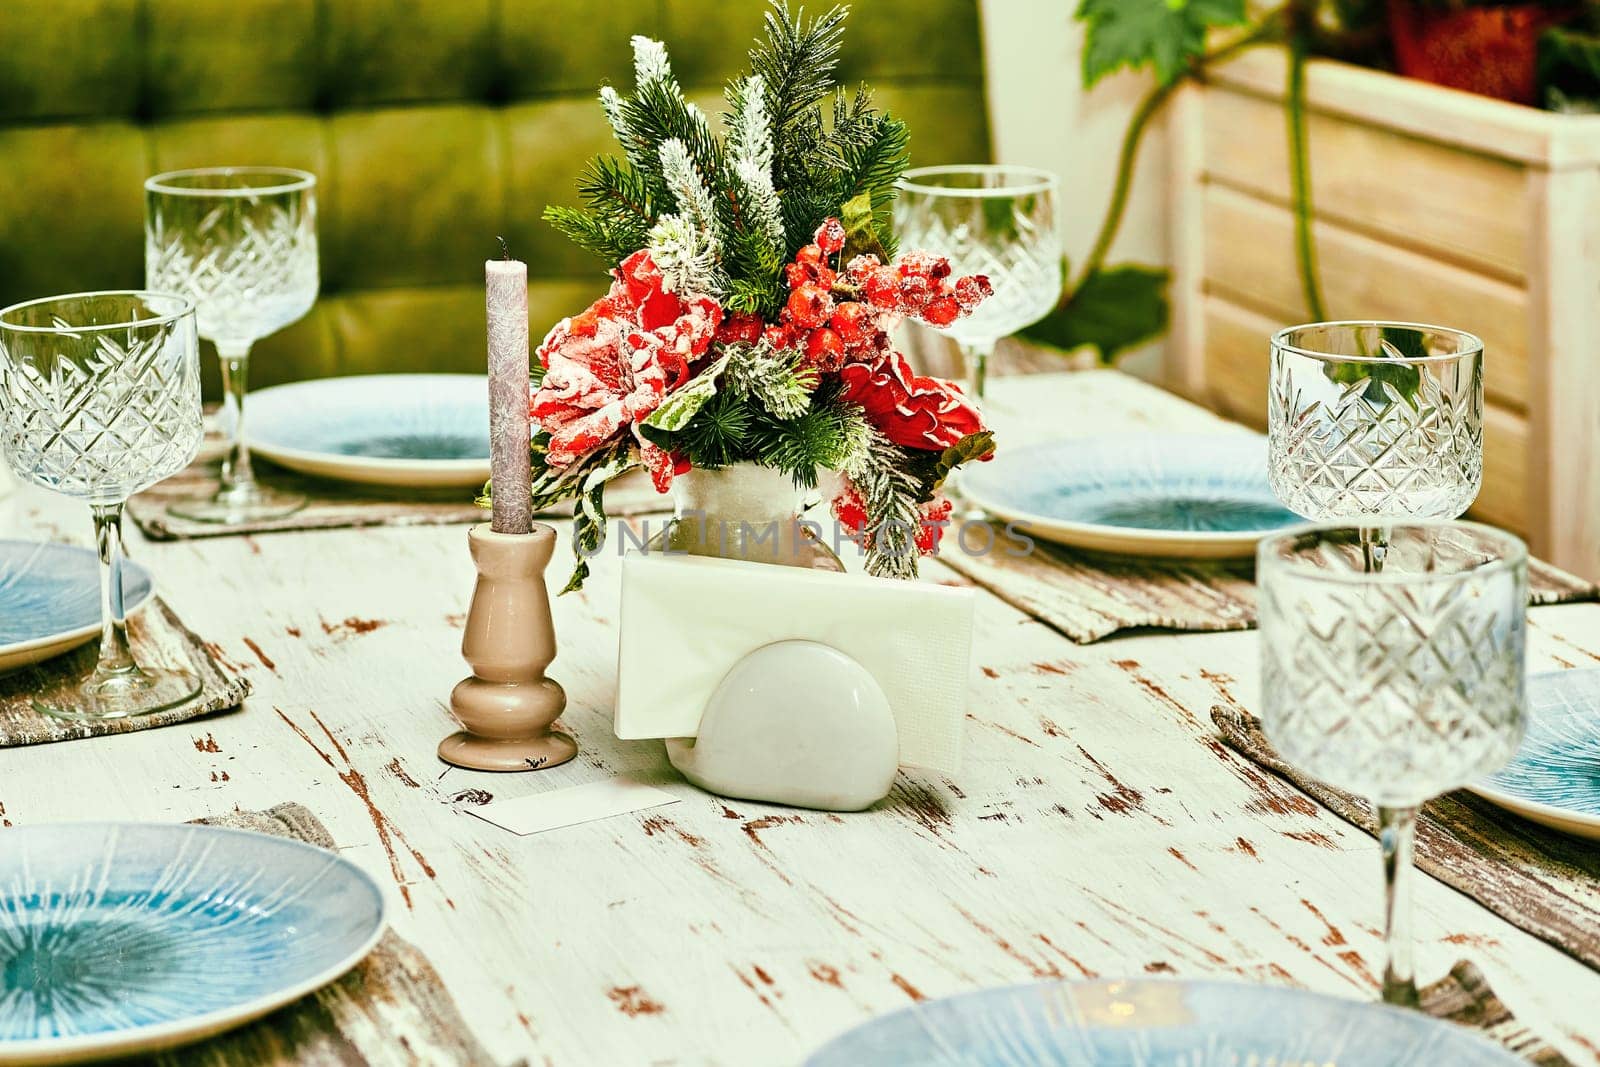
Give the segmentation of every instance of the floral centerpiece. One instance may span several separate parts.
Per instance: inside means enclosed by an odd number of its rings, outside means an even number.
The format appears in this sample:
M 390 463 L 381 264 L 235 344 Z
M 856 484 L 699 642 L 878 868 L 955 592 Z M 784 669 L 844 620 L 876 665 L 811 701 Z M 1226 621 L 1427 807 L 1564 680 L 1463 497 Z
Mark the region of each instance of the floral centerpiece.
M 532 492 L 535 509 L 577 497 L 573 542 L 579 559 L 568 589 L 580 586 L 605 536 L 602 489 L 609 480 L 642 465 L 662 493 L 685 472 L 752 463 L 782 472 L 803 489 L 819 488 L 819 473 L 827 474 L 835 516 L 864 547 L 869 574 L 914 577 L 918 552 L 933 552 L 951 507 L 939 488 L 954 466 L 992 454 L 993 440 L 976 409 L 952 382 L 916 375 L 889 337 L 904 317 L 947 326 L 992 293 L 984 276 L 953 277 L 947 260 L 917 251 L 896 256 L 889 209 L 908 159 L 906 125 L 874 108 L 866 86 L 851 94 L 833 85 L 845 11 L 838 7 L 808 23 L 776 5 L 751 55 L 751 74 L 728 84 L 724 133 L 681 90 L 661 42 L 634 37 L 635 85 L 631 96 L 603 87 L 599 100 L 623 154 L 594 159 L 579 184 L 585 208 L 550 207 L 544 215 L 558 230 L 605 261 L 614 279 L 609 291 L 586 310 L 557 324 L 538 347 L 532 401 Z

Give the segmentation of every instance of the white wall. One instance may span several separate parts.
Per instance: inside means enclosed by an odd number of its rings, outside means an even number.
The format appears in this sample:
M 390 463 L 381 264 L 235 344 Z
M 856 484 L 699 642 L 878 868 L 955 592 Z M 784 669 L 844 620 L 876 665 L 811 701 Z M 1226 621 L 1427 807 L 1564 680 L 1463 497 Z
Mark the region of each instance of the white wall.
M 981 0 L 991 126 L 997 161 L 1039 166 L 1061 175 L 1063 241 L 1075 272 L 1092 244 L 1110 198 L 1119 149 L 1129 116 L 1151 83 L 1148 73 L 1113 75 L 1087 93 L 1082 89 L 1081 58 L 1084 26 L 1073 17 L 1078 0 Z M 1163 187 L 1166 163 L 1163 125 L 1154 121 L 1144 139 L 1128 209 L 1108 263 L 1130 260 L 1159 265 L 1167 261 L 1167 224 Z M 1163 341 L 1126 354 L 1119 366 L 1150 377 L 1159 371 Z

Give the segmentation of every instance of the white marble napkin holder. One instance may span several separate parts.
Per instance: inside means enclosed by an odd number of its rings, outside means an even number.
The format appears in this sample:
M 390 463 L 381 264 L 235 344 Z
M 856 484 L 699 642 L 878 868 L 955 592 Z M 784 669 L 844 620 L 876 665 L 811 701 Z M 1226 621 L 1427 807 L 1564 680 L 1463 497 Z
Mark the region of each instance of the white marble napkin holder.
M 974 599 L 972 590 L 717 559 L 655 554 L 624 558 L 616 733 L 622 739 L 666 738 L 670 760 L 693 784 L 721 795 L 830 810 L 860 810 L 886 795 L 899 764 L 916 765 L 952 773 L 958 770 L 970 674 Z

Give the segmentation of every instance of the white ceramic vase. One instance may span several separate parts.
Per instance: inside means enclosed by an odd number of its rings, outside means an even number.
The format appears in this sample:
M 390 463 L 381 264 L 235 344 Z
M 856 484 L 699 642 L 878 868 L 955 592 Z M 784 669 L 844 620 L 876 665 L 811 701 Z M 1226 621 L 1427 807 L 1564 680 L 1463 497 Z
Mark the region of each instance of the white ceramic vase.
M 648 544 L 651 549 L 747 561 L 843 572 L 845 567 L 834 552 L 805 527 L 800 518 L 806 495 L 785 472 L 747 462 L 716 470 L 693 469 L 673 480 L 674 516 L 669 525 Z

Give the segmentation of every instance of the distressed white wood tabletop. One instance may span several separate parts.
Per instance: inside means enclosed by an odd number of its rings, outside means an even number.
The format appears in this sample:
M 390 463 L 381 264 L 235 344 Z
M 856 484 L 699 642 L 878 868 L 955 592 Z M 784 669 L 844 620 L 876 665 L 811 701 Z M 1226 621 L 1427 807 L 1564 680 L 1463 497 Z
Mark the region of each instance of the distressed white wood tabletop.
M 583 746 L 577 761 L 543 773 L 503 776 L 444 768 L 433 749 L 452 728 L 443 700 L 465 669 L 457 651 L 473 575 L 463 527 L 328 531 L 131 546 L 183 619 L 251 678 L 255 692 L 241 711 L 200 722 L 94 740 L 0 750 L 0 822 L 17 825 L 90 818 L 178 820 L 299 800 L 322 818 L 346 854 L 394 889 L 398 930 L 430 956 L 480 1040 L 502 1059 L 554 1064 L 790 1063 L 842 1029 L 923 998 L 1036 979 L 1159 973 L 1294 985 L 1371 1000 L 1381 965 L 1379 865 L 1374 841 L 1228 751 L 1211 735 L 1210 705 L 1257 701 L 1256 634 L 1137 635 L 1079 647 L 994 598 L 981 594 L 965 766 L 954 776 L 905 771 L 887 802 L 856 816 L 797 811 L 703 795 L 672 776 L 658 742 L 618 742 L 609 731 L 616 656 L 617 566 L 602 560 L 585 590 L 554 603 L 561 652 L 551 671 L 571 695 L 564 722 Z M 1419 979 L 1431 982 L 1462 956 L 1479 963 L 1508 1005 L 1580 1063 L 1600 1063 L 1600 976 L 1425 877 L 1417 888 Z M 1210 415 L 1111 371 L 994 382 L 994 417 L 1010 442 L 1119 428 L 1230 429 Z M 521 839 L 468 814 L 475 800 L 520 796 L 626 771 L 660 776 L 680 804 Z M 1600 664 L 1600 605 L 1534 608 L 1530 669 Z M 87 509 L 27 488 L 0 502 L 0 534 L 88 542 Z M 925 567 L 928 580 L 958 580 L 937 564 Z

